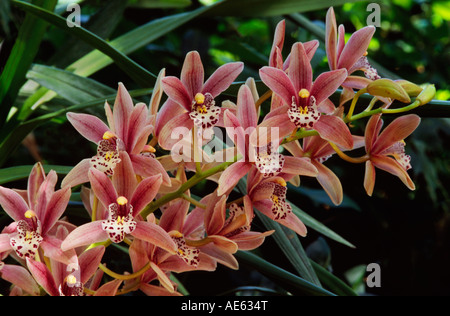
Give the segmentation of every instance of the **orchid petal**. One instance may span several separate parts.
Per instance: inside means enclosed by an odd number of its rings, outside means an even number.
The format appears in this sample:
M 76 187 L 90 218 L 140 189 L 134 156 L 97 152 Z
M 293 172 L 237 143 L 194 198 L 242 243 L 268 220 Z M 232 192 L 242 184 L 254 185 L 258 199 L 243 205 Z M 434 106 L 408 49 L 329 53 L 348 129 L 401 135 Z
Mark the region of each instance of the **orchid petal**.
M 72 264 L 77 262 L 77 257 L 75 252 L 72 248 L 65 251 L 64 252 L 61 248 L 62 241 L 54 237 L 46 236 L 44 240 L 40 245 L 44 251 L 45 256 L 61 263 L 68 265 Z
M 9 234 L 7 233 L 3 233 L 1 234 L 0 235 L 0 253 L 2 253 L 8 251 L 12 249 L 10 243 L 10 239 L 11 239 Z M 15 224 L 14 222 L 13 224 Z
M 218 247 L 214 244 L 211 243 L 201 248 L 201 251 L 209 256 L 210 256 L 220 263 L 231 269 L 237 270 L 239 267 L 238 261 L 236 259 L 233 255 L 233 254 Z
M 186 56 L 183 65 L 180 77 L 181 81 L 185 87 L 192 101 L 194 98 L 196 93 L 201 92 L 204 80 L 204 70 L 202 62 L 199 53 L 196 51 L 190 51 Z
M 253 96 L 249 87 L 245 85 L 242 85 L 239 90 L 238 94 L 238 98 L 237 102 L 238 106 L 236 115 L 239 121 L 241 126 L 245 129 L 252 127 L 257 127 L 258 120 L 255 103 Z
M 45 264 L 43 263 L 28 259 L 27 260 L 27 264 L 28 268 L 36 281 L 50 296 L 60 296 L 59 290 L 51 273 Z
M 271 142 L 275 142 L 279 140 L 292 133 L 296 128 L 295 124 L 291 122 L 287 113 L 285 113 L 280 115 L 272 117 L 266 120 L 264 120 L 250 136 L 250 144 L 258 147 L 265 146 Z
M 353 138 L 347 126 L 342 119 L 336 116 L 328 115 L 322 115 L 318 122 L 315 123 L 314 126 L 321 138 L 334 143 L 346 149 L 353 149 Z
M 107 234 L 102 228 L 102 221 L 95 221 L 84 224 L 78 227 L 69 234 L 66 238 L 61 245 L 61 249 L 64 251 L 82 246 L 84 246 L 99 242 L 103 242 L 109 239 Z
M 139 183 L 131 198 L 130 204 L 133 205 L 133 216 L 135 216 L 146 206 L 152 201 L 158 192 L 162 182 L 162 178 L 161 175 L 157 175 L 150 177 L 146 178 Z
M 282 172 L 285 173 L 296 175 L 301 175 L 313 177 L 317 176 L 318 172 L 315 166 L 311 163 L 309 158 L 294 157 L 288 156 L 284 156 L 285 160 L 285 161 Z
M 404 139 L 410 135 L 419 125 L 421 120 L 420 117 L 414 114 L 408 114 L 410 115 L 405 115 L 398 118 L 393 121 L 382 131 L 372 149 L 372 153 L 380 153 L 387 149 L 395 143 Z
M 183 231 L 183 226 L 187 215 L 189 210 L 190 202 L 183 199 L 178 200 L 180 201 L 176 201 L 169 205 L 164 211 L 160 219 L 159 225 L 165 230 L 169 232 L 175 230 L 180 232 Z
M 170 292 L 172 293 L 175 292 L 174 286 L 173 286 L 172 282 L 163 270 L 156 264 L 152 262 L 150 262 L 150 265 L 153 270 L 156 274 L 161 285 L 165 288 Z
M 91 160 L 89 157 L 88 159 L 84 159 L 78 163 L 75 167 L 71 169 L 67 175 L 64 178 L 61 184 L 61 188 L 66 186 L 70 187 L 74 187 L 80 184 L 84 183 L 89 182 L 88 172 L 91 166 L 90 162 Z
M 239 161 L 234 163 L 225 169 L 225 170 L 221 175 L 219 181 L 217 194 L 222 195 L 226 193 L 234 187 L 239 181 L 241 179 L 247 174 L 250 169 L 252 165 L 249 163 L 243 161 Z
M 365 164 L 365 165 L 364 188 L 369 196 L 373 196 L 372 195 L 374 188 L 376 175 L 375 170 L 375 168 L 370 160 L 367 160 Z
M 233 241 L 238 245 L 238 249 L 246 251 L 255 249 L 262 245 L 266 237 L 269 236 L 275 232 L 274 230 L 273 230 L 262 233 L 252 231 L 239 234 L 235 237 L 233 237 Z
M 326 50 L 329 66 L 331 70 L 337 69 L 337 28 L 336 19 L 333 7 L 330 7 L 327 13 L 326 18 L 326 35 L 325 40 Z
M 114 280 L 104 284 L 100 288 L 95 291 L 95 295 L 93 296 L 100 297 L 111 297 L 115 296 L 119 288 L 123 281 L 119 279 Z
M 123 151 L 119 155 L 121 161 L 116 167 L 113 175 L 111 179 L 118 196 L 130 197 L 134 191 L 138 183 L 133 169 L 133 165 L 131 161 L 130 157 L 127 152 Z
M 127 141 L 125 144 L 127 152 L 132 152 L 142 134 L 142 130 L 149 124 L 148 110 L 145 104 L 139 102 L 133 109 L 130 116 L 129 123 L 128 133 L 127 137 Z M 150 131 L 147 136 L 148 138 Z
M 344 69 L 338 69 L 340 70 L 335 70 L 323 73 L 318 76 L 315 81 L 311 89 L 311 94 L 316 98 L 316 104 L 320 105 L 323 101 L 330 97 L 339 87 L 343 83 L 347 76 L 347 71 Z
M 134 237 L 148 242 L 169 252 L 169 253 L 176 254 L 177 247 L 173 240 L 166 231 L 159 226 L 153 223 L 141 221 L 138 221 L 135 230 L 131 233 Z
M 309 91 L 311 90 L 312 82 L 312 70 L 311 66 L 310 61 L 307 56 L 305 49 L 302 43 L 298 42 L 292 46 L 291 55 L 291 59 L 289 67 L 288 75 L 293 85 L 296 92 L 298 93 L 300 90 L 305 89 Z
M 169 76 L 162 79 L 162 84 L 164 91 L 172 100 L 176 102 L 184 108 L 189 111 L 191 110 L 193 100 L 183 84 L 180 79 L 172 76 Z
M 155 125 L 154 134 L 155 136 L 159 136 L 161 130 L 166 124 L 169 121 L 173 118 L 183 113 L 186 113 L 186 110 L 177 103 L 171 99 L 170 98 L 166 100 L 166 101 L 162 106 L 157 114 Z
M 336 205 L 341 205 L 343 198 L 343 191 L 341 183 L 338 177 L 328 168 L 322 164 L 318 162 L 313 161 L 314 165 L 315 165 L 319 172 L 317 179 L 319 183 L 328 195 L 333 203 Z
M 4 210 L 10 217 L 16 221 L 23 219 L 25 219 L 24 214 L 29 208 L 27 204 L 20 194 L 19 194 L 13 190 L 6 188 L 0 186 L 0 204 Z
M 411 190 L 415 190 L 415 185 L 412 181 L 407 172 L 395 159 L 385 156 L 380 156 L 371 156 L 370 159 L 374 166 L 378 168 L 388 172 L 396 176 Z
M 284 71 L 276 68 L 270 67 L 262 67 L 259 72 L 261 79 L 273 92 L 277 94 L 289 105 L 291 105 L 294 97 L 297 102 L 297 98 L 298 99 L 296 90 L 293 84 L 290 79 Z
M 122 140 L 126 144 L 128 141 L 127 136 L 128 138 L 129 119 L 134 106 L 130 95 L 125 87 L 122 83 L 119 83 L 118 90 L 113 109 L 113 113 L 115 132 L 118 138 Z
M 234 62 L 232 63 L 228 63 L 218 68 L 209 78 L 205 83 L 202 90 L 202 94 L 210 93 L 214 98 L 224 91 L 229 87 L 242 71 L 245 65 L 241 62 Z
M 89 178 L 91 183 L 92 189 L 99 200 L 106 208 L 112 203 L 116 203 L 118 196 L 115 188 L 114 187 L 112 182 L 106 174 L 102 172 L 92 168 L 89 172 Z
M 94 274 L 97 270 L 103 256 L 105 252 L 105 246 L 98 246 L 85 251 L 79 256 L 79 266 L 81 273 L 81 283 L 86 283 Z
M 22 289 L 29 294 L 34 296 L 38 296 L 40 291 L 38 285 L 34 279 L 28 271 L 28 270 L 21 266 L 13 265 L 4 265 L 3 268 L 0 268 L 0 272 L 1 278 L 9 282 Z
M 174 117 L 170 120 L 163 126 L 161 130 L 158 138 L 159 144 L 162 148 L 167 150 L 171 150 L 174 145 L 181 140 L 177 136 L 185 137 L 186 136 L 185 132 L 191 130 L 194 125 L 192 120 L 190 117 L 188 111 L 178 115 Z
M 44 181 L 45 179 L 45 172 L 41 163 L 36 163 L 32 169 L 28 178 L 27 192 L 28 204 L 30 205 L 34 205 L 35 201 L 36 201 L 38 192 L 41 185 Z
M 90 141 L 96 144 L 102 139 L 105 132 L 110 130 L 108 126 L 101 120 L 97 117 L 92 115 L 80 113 L 69 112 L 66 116 L 69 121 L 78 132 L 84 137 Z
M 350 38 L 343 49 L 339 57 L 337 68 L 343 68 L 348 69 L 367 51 L 369 44 L 376 29 L 374 26 L 367 26 L 352 34 Z
M 182 294 L 176 291 L 172 292 L 161 286 L 158 286 L 150 284 L 141 284 L 139 289 L 146 295 L 149 296 L 154 296 L 158 297 L 163 296 L 182 296 Z
M 285 26 L 286 24 L 284 19 L 277 24 L 274 34 L 274 37 L 270 55 L 269 62 L 269 66 L 277 68 L 281 68 L 279 67 L 283 65 L 280 65 L 278 63 L 277 49 L 280 53 L 282 51 L 285 38 Z
M 130 155 L 130 158 L 133 165 L 134 172 L 139 175 L 143 177 L 150 177 L 160 175 L 162 178 L 162 183 L 166 186 L 171 187 L 172 183 L 170 178 L 162 164 L 156 159 L 152 157 L 140 155 Z
M 214 192 L 210 198 L 206 209 L 204 214 L 205 220 L 205 228 L 208 235 L 209 236 L 219 233 L 223 226 L 225 222 L 226 210 L 226 202 L 227 196 L 223 195 L 218 197 Z
M 71 196 L 71 192 L 70 187 L 66 187 L 59 190 L 54 193 L 51 198 L 47 205 L 47 208 L 43 218 L 40 218 L 42 226 L 42 233 L 43 235 L 51 229 L 59 218 L 62 216 L 69 202 Z
M 342 86 L 347 88 L 350 89 L 355 89 L 359 90 L 368 87 L 366 86 L 372 82 L 373 81 L 365 77 L 349 75 L 342 84 Z
M 376 141 L 381 130 L 383 124 L 383 120 L 381 120 L 381 114 L 376 114 L 378 115 L 373 115 L 369 120 L 366 126 L 365 131 L 365 144 L 366 152 L 370 154 L 372 152 L 372 148 Z

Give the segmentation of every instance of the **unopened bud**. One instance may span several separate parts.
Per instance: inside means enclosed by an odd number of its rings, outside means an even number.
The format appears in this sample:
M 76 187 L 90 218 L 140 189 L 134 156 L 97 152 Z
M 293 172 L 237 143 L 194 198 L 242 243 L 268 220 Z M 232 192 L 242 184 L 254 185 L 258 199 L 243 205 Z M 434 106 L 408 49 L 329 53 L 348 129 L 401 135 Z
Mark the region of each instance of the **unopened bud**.
M 402 102 L 407 103 L 411 102 L 409 95 L 401 85 L 389 79 L 383 78 L 374 81 L 367 85 L 367 92 L 374 96 L 387 97 L 385 98 L 395 99 Z
M 427 84 L 420 94 L 417 96 L 416 101 L 417 99 L 420 103 L 420 105 L 424 105 L 428 103 L 434 98 L 436 91 L 434 84 Z
M 401 79 L 399 80 L 395 80 L 395 82 L 401 86 L 408 94 L 411 97 L 417 97 L 422 91 L 423 90 L 422 87 L 411 82 L 406 80 Z

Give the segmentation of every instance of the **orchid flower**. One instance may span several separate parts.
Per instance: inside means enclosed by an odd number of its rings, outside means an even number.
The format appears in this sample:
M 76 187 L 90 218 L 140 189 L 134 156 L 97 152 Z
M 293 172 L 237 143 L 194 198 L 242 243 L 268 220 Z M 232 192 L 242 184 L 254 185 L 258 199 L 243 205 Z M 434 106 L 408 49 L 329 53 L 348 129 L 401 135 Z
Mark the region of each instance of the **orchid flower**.
M 291 229 L 301 236 L 306 236 L 307 230 L 305 226 L 302 222 L 292 211 L 291 205 L 286 201 L 287 185 L 286 181 L 281 177 L 263 178 L 253 166 L 248 175 L 247 186 L 247 194 L 252 204 L 252 206 L 271 219 Z
M 323 115 L 319 109 L 320 105 L 340 86 L 347 76 L 347 71 L 342 69 L 326 72 L 318 76 L 314 82 L 312 76 L 312 69 L 304 47 L 302 43 L 297 43 L 292 46 L 290 66 L 288 74 L 279 69 L 271 67 L 264 67 L 260 69 L 260 75 L 262 80 L 272 91 L 280 96 L 287 105 L 277 109 L 259 125 L 259 139 L 266 139 L 270 141 L 270 137 L 263 137 L 264 133 L 270 127 L 275 126 L 279 127 L 279 137 L 283 137 L 288 135 L 300 128 L 311 129 L 315 129 L 321 137 L 340 145 L 345 148 L 352 148 L 353 144 L 351 135 L 349 129 L 340 117 L 332 115 Z M 257 134 L 252 135 L 252 144 L 257 142 L 255 138 Z
M 189 202 L 181 200 L 175 202 L 165 210 L 161 217 L 159 225 L 169 233 L 177 245 L 178 248 L 175 254 L 171 254 L 154 246 L 154 245 L 139 239 L 135 239 L 130 247 L 130 256 L 134 272 L 139 271 L 149 264 L 150 268 L 140 276 L 139 281 L 138 288 L 148 295 L 181 295 L 176 290 L 176 285 L 170 280 L 169 276 L 171 272 L 180 273 L 188 271 L 214 271 L 216 268 L 216 262 L 207 256 L 201 253 L 194 247 L 186 245 L 182 232 L 187 232 L 184 227 L 187 213 L 189 206 Z M 153 214 L 148 216 L 147 220 L 154 223 L 157 220 Z M 159 279 L 160 286 L 149 284 L 152 280 Z
M 0 253 L 13 250 L 20 259 L 24 259 L 28 258 L 33 259 L 37 256 L 41 248 L 46 256 L 62 262 L 70 263 L 74 254 L 71 252 L 64 253 L 60 248 L 61 241 L 54 237 L 52 233 L 52 229 L 64 212 L 68 204 L 71 194 L 70 187 L 65 187 L 57 191 L 54 190 L 57 179 L 57 174 L 52 169 L 46 177 L 42 164 L 36 163 L 32 169 L 28 179 L 28 186 L 27 191 L 21 191 L 17 192 L 11 189 L 0 187 L 0 204 L 4 210 L 15 222 L 6 227 L 0 237 Z
M 380 133 L 383 123 L 380 113 L 371 117 L 366 127 L 365 133 L 366 151 L 370 158 L 366 163 L 364 186 L 368 195 L 372 195 L 375 183 L 375 167 L 388 172 L 398 177 L 410 190 L 414 190 L 415 186 L 407 172 L 411 167 L 410 161 L 411 157 L 405 154 L 405 144 L 404 139 L 410 135 L 418 126 L 420 122 L 420 117 L 413 114 L 406 115 L 398 118 L 393 121 Z
M 161 164 L 156 160 L 152 154 L 154 150 L 151 146 L 147 145 L 148 138 L 153 128 L 146 105 L 140 102 L 134 106 L 131 97 L 123 84 L 119 84 L 117 96 L 112 110 L 108 103 L 105 103 L 105 109 L 108 125 L 98 118 L 94 116 L 87 114 L 68 112 L 67 118 L 78 132 L 87 139 L 97 144 L 97 153 L 93 158 L 84 159 L 71 170 L 63 180 L 62 185 L 68 185 L 72 187 L 89 181 L 88 175 L 88 171 L 93 168 L 101 171 L 109 176 L 113 175 L 115 168 L 120 161 L 119 154 L 121 151 L 127 152 L 132 161 L 134 172 L 143 177 L 150 177 L 158 174 L 162 175 L 164 184 L 170 187 L 170 179 Z
M 274 37 L 269 59 L 269 66 L 280 69 L 287 72 L 290 64 L 290 54 L 284 62 L 283 60 L 282 52 L 284 44 L 286 24 L 284 19 L 277 24 L 275 31 Z M 319 41 L 315 40 L 303 43 L 305 50 L 309 60 L 312 59 L 319 45 Z M 272 94 L 271 111 L 283 105 L 284 101 L 276 94 Z
M 114 243 L 118 243 L 123 241 L 126 235 L 130 234 L 137 238 L 141 238 L 162 248 L 170 252 L 174 253 L 176 249 L 176 245 L 165 231 L 157 225 L 140 220 L 139 214 L 146 205 L 151 202 L 156 195 L 160 187 L 162 180 L 160 175 L 150 177 L 143 179 L 139 184 L 133 171 L 133 166 L 130 158 L 126 152 L 120 152 L 121 163 L 117 167 L 115 173 L 111 179 L 104 173 L 94 168 L 89 171 L 89 178 L 94 194 L 108 211 L 108 217 L 103 219 L 96 220 L 78 227 L 73 231 L 69 235 L 62 244 L 62 249 L 70 249 L 99 242 L 103 242 L 109 239 Z
M 230 111 L 226 110 L 224 114 L 224 124 L 228 134 L 235 143 L 236 147 L 242 158 L 227 168 L 222 174 L 219 180 L 219 187 L 218 194 L 221 195 L 225 193 L 235 186 L 240 179 L 244 177 L 253 166 L 256 166 L 261 173 L 266 177 L 272 177 L 282 172 L 286 174 L 316 176 L 317 170 L 310 163 L 308 158 L 299 158 L 288 156 L 283 156 L 277 152 L 279 141 L 269 145 L 257 148 L 253 148 L 249 141 L 249 135 L 257 128 L 258 120 L 255 103 L 251 92 L 247 85 L 242 85 L 238 92 L 237 109 L 236 116 Z
M 14 287 L 11 291 L 10 295 L 12 296 L 16 294 L 21 296 L 23 295 L 23 291 L 32 296 L 38 296 L 40 293 L 39 285 L 36 282 L 33 277 L 27 269 L 21 266 L 16 265 L 6 264 L 0 260 L 0 277 L 6 281 L 10 282 Z
M 68 265 L 60 262 L 55 261 L 50 259 L 49 266 L 41 262 L 33 260 L 27 259 L 27 266 L 33 276 L 42 288 L 51 296 L 85 296 L 84 290 L 85 285 L 97 270 L 105 251 L 104 246 L 98 246 L 85 251 L 78 257 L 76 261 Z M 62 240 L 69 233 L 62 227 L 58 233 Z
M 366 56 L 368 47 L 375 31 L 375 26 L 367 26 L 353 33 L 347 43 L 345 43 L 345 27 L 341 25 L 337 28 L 336 18 L 333 7 L 330 7 L 327 13 L 326 20 L 326 35 L 325 39 L 326 51 L 330 70 L 346 69 L 349 75 L 342 84 L 345 93 L 349 95 L 353 95 L 353 89 L 360 89 L 364 88 L 372 81 L 380 78 L 376 70 L 370 64 Z M 351 75 L 358 70 L 364 71 L 365 77 Z
M 219 121 L 221 112 L 221 108 L 216 105 L 215 98 L 221 93 L 228 88 L 231 84 L 243 70 L 243 63 L 239 62 L 228 63 L 220 67 L 204 83 L 204 70 L 200 55 L 195 51 L 187 53 L 182 69 L 180 79 L 173 76 L 169 76 L 162 79 L 162 86 L 165 92 L 172 100 L 180 105 L 184 109 L 183 113 L 177 115 L 167 122 L 161 130 L 159 138 L 159 144 L 166 149 L 171 149 L 174 140 L 171 139 L 171 134 L 174 129 L 180 127 L 185 127 L 192 131 L 194 126 L 203 129 L 208 129 L 214 127 Z

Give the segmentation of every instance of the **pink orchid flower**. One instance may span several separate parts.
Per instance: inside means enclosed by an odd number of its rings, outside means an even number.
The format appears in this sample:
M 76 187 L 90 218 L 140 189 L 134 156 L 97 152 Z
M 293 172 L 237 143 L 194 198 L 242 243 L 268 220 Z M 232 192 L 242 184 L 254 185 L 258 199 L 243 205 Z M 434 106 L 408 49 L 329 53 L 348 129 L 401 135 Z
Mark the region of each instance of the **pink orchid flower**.
M 289 54 L 285 61 L 283 59 L 282 52 L 284 44 L 285 37 L 285 33 L 286 25 L 285 20 L 281 20 L 277 25 L 275 30 L 274 37 L 270 54 L 269 61 L 269 66 L 280 69 L 287 72 L 290 64 L 290 60 L 291 56 Z M 315 40 L 303 43 L 306 53 L 310 61 L 312 59 L 319 45 L 319 41 Z M 283 105 L 284 101 L 276 94 L 272 95 L 271 109 L 273 110 Z
M 40 292 L 39 286 L 30 273 L 27 269 L 23 267 L 18 265 L 6 264 L 0 260 L 0 278 L 14 285 L 10 292 L 10 296 L 23 296 L 25 291 L 27 295 L 35 296 L 39 296 Z
M 219 67 L 204 83 L 204 70 L 200 55 L 195 51 L 187 53 L 182 69 L 180 78 L 169 76 L 162 79 L 162 86 L 164 91 L 172 100 L 180 105 L 184 109 L 183 113 L 177 115 L 167 122 L 161 130 L 159 138 L 159 144 L 166 149 L 171 149 L 175 140 L 171 139 L 171 133 L 175 128 L 182 127 L 192 130 L 194 125 L 199 128 L 206 129 L 214 127 L 220 121 L 221 108 L 215 105 L 215 98 L 221 93 L 226 90 L 243 70 L 243 62 L 237 62 L 229 63 Z
M 406 115 L 398 118 L 393 121 L 380 133 L 383 123 L 381 118 L 381 114 L 372 116 L 367 124 L 365 132 L 366 151 L 370 158 L 366 163 L 364 186 L 368 195 L 372 195 L 375 183 L 375 167 L 388 172 L 398 177 L 410 190 L 414 190 L 415 186 L 407 172 L 411 167 L 410 160 L 410 156 L 405 154 L 405 144 L 404 139 L 410 135 L 418 126 L 421 120 L 419 116 L 412 114 Z
M 105 241 L 109 239 L 114 243 L 118 243 L 123 241 L 126 235 L 130 234 L 136 238 L 140 238 L 156 245 L 172 253 L 176 252 L 176 245 L 167 233 L 157 225 L 141 220 L 139 214 L 146 205 L 151 202 L 158 192 L 162 182 L 161 175 L 144 178 L 139 184 L 133 171 L 133 166 L 131 160 L 126 152 L 120 152 L 121 163 L 116 168 L 114 175 L 110 178 L 102 172 L 94 168 L 89 171 L 89 178 L 93 192 L 98 199 L 108 211 L 107 218 L 103 218 L 80 226 L 70 233 L 61 245 L 62 249 L 70 249 Z
M 214 271 L 216 268 L 216 262 L 201 252 L 195 247 L 187 245 L 184 239 L 184 233 L 189 233 L 187 230 L 188 226 L 187 215 L 189 208 L 189 202 L 183 200 L 179 200 L 174 202 L 163 211 L 159 225 L 170 234 L 177 245 L 177 249 L 176 254 L 171 254 L 149 243 L 139 239 L 135 239 L 130 247 L 130 257 L 134 272 L 138 271 L 150 263 L 150 269 L 143 274 L 139 280 L 139 289 L 148 295 L 181 295 L 176 290 L 176 285 L 169 278 L 171 272 L 180 273 L 190 271 Z M 159 279 L 160 286 L 149 284 L 152 280 Z M 150 222 L 155 222 L 156 219 L 153 214 L 146 219 Z
M 314 176 L 318 173 L 314 166 L 310 163 L 308 158 L 300 158 L 282 155 L 278 153 L 278 149 L 279 141 L 259 148 L 254 148 L 249 141 L 249 137 L 253 131 L 257 128 L 258 120 L 255 103 L 251 92 L 247 85 L 242 85 L 238 93 L 237 108 L 236 115 L 227 109 L 224 114 L 224 125 L 229 136 L 234 142 L 242 158 L 227 168 L 222 174 L 219 180 L 219 184 L 218 195 L 224 194 L 234 187 L 238 182 L 242 178 L 248 173 L 252 166 L 256 166 L 261 173 L 266 177 L 271 177 L 283 173 L 295 175 L 301 175 Z
M 312 69 L 304 47 L 302 43 L 295 43 L 292 48 L 290 65 L 288 74 L 279 69 L 271 67 L 264 67 L 260 69 L 260 75 L 262 80 L 273 92 L 281 97 L 286 105 L 277 109 L 267 117 L 259 126 L 258 134 L 260 139 L 271 141 L 271 137 L 264 134 L 269 127 L 275 126 L 279 127 L 279 137 L 283 137 L 289 135 L 298 128 L 315 129 L 319 134 L 323 138 L 333 142 L 345 148 L 352 148 L 353 144 L 351 133 L 341 117 L 333 115 L 323 115 L 320 110 L 319 106 L 331 96 L 347 77 L 347 71 L 342 69 L 326 72 L 318 76 L 314 82 L 312 76 Z M 252 140 L 253 144 L 257 142 L 257 134 L 253 133 Z
M 347 43 L 345 43 L 345 27 L 341 25 L 337 28 L 336 18 L 333 7 L 330 7 L 327 13 L 326 20 L 326 35 L 325 39 L 326 51 L 330 70 L 342 69 L 343 68 L 347 70 L 348 76 L 342 84 L 344 88 L 344 96 L 347 95 L 344 101 L 353 97 L 353 89 L 360 89 L 365 88 L 372 81 L 380 78 L 376 70 L 370 64 L 366 56 L 368 47 L 376 29 L 374 26 L 367 26 L 353 33 Z M 352 75 L 357 70 L 363 71 L 366 77 Z
M 85 286 L 97 270 L 106 249 L 102 246 L 98 246 L 83 252 L 77 259 L 77 261 L 68 265 L 50 260 L 50 266 L 38 261 L 27 259 L 27 264 L 28 268 L 38 283 L 46 292 L 49 296 L 85 296 L 84 290 Z M 63 235 L 67 235 L 67 231 L 59 233 Z
M 63 214 L 70 200 L 71 192 L 69 187 L 65 187 L 57 191 L 54 190 L 57 180 L 57 174 L 52 169 L 46 177 L 42 164 L 36 163 L 33 168 L 28 179 L 28 186 L 27 191 L 16 191 L 8 188 L 0 187 L 0 204 L 4 210 L 15 222 L 6 227 L 0 237 L 0 253 L 13 250 L 16 255 L 21 259 L 29 258 L 33 259 L 37 256 L 40 249 L 42 249 L 45 256 L 49 257 L 62 262 L 69 263 L 74 254 L 71 252 L 64 253 L 60 248 L 61 241 L 54 236 L 52 229 Z
M 286 201 L 287 185 L 285 180 L 281 177 L 263 178 L 259 172 L 253 167 L 248 174 L 247 187 L 247 194 L 252 204 L 252 207 L 254 207 L 266 216 L 275 221 L 291 229 L 301 236 L 306 236 L 307 230 L 303 223 L 292 211 L 291 205 Z
M 87 139 L 98 145 L 97 150 L 97 155 L 88 159 L 84 159 L 72 169 L 69 173 L 63 180 L 62 185 L 68 185 L 72 187 L 89 181 L 88 175 L 88 171 L 93 168 L 101 171 L 110 176 L 114 173 L 114 169 L 120 161 L 119 154 L 122 151 L 127 152 L 133 164 L 133 168 L 135 173 L 143 177 L 150 177 L 158 174 L 162 175 L 164 184 L 170 186 L 170 179 L 161 164 L 157 161 L 152 153 L 152 148 L 146 144 L 153 129 L 152 122 L 146 105 L 140 102 L 134 106 L 131 97 L 125 87 L 120 82 L 114 106 L 112 111 L 108 103 L 105 104 L 105 109 L 108 125 L 97 117 L 87 114 L 68 112 L 67 118 L 78 132 Z

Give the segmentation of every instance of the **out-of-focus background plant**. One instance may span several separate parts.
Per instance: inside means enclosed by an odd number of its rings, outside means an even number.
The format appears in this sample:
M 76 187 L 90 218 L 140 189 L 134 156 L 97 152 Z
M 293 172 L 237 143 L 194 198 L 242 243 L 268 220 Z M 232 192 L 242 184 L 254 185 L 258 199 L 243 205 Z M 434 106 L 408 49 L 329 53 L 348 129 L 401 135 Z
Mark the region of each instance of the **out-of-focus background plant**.
M 243 61 L 246 67 L 238 80 L 244 80 L 250 76 L 258 80 L 258 69 L 267 64 L 275 26 L 282 19 L 286 20 L 286 48 L 297 41 L 323 39 L 325 15 L 328 7 L 334 6 L 338 24 L 344 24 L 348 34 L 366 25 L 368 1 L 276 1 L 221 1 L 169 0 L 53 1 L 34 0 L 30 1 L 1 1 L 0 68 L 0 182 L 13 187 L 21 186 L 33 164 L 38 160 L 64 174 L 79 161 L 93 152 L 67 121 L 64 114 L 69 110 L 90 112 L 102 117 L 104 99 L 113 100 L 118 82 L 123 82 L 135 99 L 148 103 L 156 74 L 164 67 L 167 74 L 178 76 L 185 54 L 193 49 L 200 52 L 207 73 L 229 61 Z M 359 295 L 450 294 L 450 229 L 450 194 L 447 189 L 450 182 L 450 103 L 450 86 L 446 79 L 450 77 L 450 5 L 448 1 L 414 0 L 380 1 L 380 24 L 369 47 L 369 56 L 381 74 L 393 79 L 404 78 L 415 83 L 432 83 L 436 85 L 436 100 L 418 112 L 423 118 L 420 126 L 408 141 L 407 152 L 412 156 L 413 168 L 410 173 L 418 189 L 412 192 L 391 176 L 379 171 L 373 197 L 368 197 L 363 189 L 364 167 L 350 165 L 334 156 L 332 168 L 341 179 L 345 195 L 344 202 L 337 208 L 314 181 L 303 178 L 301 188 L 290 188 L 288 199 L 321 224 L 314 222 L 307 237 L 301 240 L 301 244 L 287 243 L 291 248 L 283 250 L 278 239 L 270 237 L 257 252 L 261 257 L 288 272 L 298 274 L 301 267 L 297 261 L 306 258 L 305 252 L 312 261 L 319 278 L 332 293 L 335 280 L 326 271 L 344 281 Z M 224 293 L 302 294 L 279 276 L 259 267 L 257 262 L 243 256 L 239 272 L 221 266 L 215 273 L 195 272 L 178 277 L 189 293 L 195 295 L 216 295 Z M 79 3 L 82 10 L 82 26 L 92 33 L 64 27 L 67 4 Z M 364 281 L 368 263 L 378 263 L 381 268 L 381 288 L 367 288 Z M 315 74 L 328 68 L 323 40 L 313 60 Z M 68 214 L 74 221 L 85 214 L 75 193 Z M 31 3 L 55 13 L 50 15 L 32 10 L 26 3 Z M 8 223 L 8 217 L 0 213 L 0 228 Z M 112 260 L 113 267 L 122 267 L 124 263 Z M 297 258 L 286 257 L 285 252 L 297 253 Z M 15 45 L 17 37 L 23 40 L 21 45 Z M 9 285 L 0 280 L 0 289 Z

